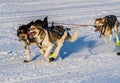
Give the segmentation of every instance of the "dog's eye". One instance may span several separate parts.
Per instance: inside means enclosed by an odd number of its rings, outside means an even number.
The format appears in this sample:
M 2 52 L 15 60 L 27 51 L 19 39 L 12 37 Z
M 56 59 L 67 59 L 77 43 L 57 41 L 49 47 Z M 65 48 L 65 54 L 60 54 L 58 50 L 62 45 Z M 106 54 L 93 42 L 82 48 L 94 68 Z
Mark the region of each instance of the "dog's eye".
M 25 31 L 21 30 L 22 33 Z
M 32 28 L 29 30 L 34 30 L 36 28 Z

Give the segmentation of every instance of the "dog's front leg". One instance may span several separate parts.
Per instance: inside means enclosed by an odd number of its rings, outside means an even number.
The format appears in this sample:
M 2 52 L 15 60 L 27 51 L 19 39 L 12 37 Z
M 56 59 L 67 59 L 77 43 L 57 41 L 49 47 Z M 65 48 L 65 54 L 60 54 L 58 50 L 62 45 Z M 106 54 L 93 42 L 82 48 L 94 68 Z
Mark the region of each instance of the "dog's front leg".
M 30 52 L 29 45 L 26 44 L 25 47 L 26 56 L 26 60 L 23 61 L 25 62 L 29 62 L 30 60 Z
M 63 45 L 63 42 L 65 41 L 60 41 L 62 42 L 59 42 L 57 47 L 56 47 L 54 52 L 53 53 L 50 57 L 50 61 L 53 61 L 58 55 L 60 50 Z
M 46 51 L 44 56 L 47 62 L 50 62 L 49 58 L 50 52 L 53 46 L 54 45 L 50 45 L 50 47 L 49 45 Z
M 106 45 L 106 43 L 107 43 L 105 34 L 101 34 L 102 37 Z
M 109 41 L 111 41 L 113 37 L 113 35 L 111 33 L 109 36 Z
M 116 34 L 116 42 L 119 42 L 118 31 L 117 29 Z

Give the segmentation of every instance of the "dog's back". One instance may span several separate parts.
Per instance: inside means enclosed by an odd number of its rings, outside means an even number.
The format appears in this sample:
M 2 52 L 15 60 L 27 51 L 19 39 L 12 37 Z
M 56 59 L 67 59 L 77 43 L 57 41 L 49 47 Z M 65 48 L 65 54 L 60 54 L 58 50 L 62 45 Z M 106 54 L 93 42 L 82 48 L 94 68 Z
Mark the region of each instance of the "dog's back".
M 108 27 L 113 28 L 117 20 L 117 17 L 113 15 L 109 15 L 103 18 L 105 19 L 104 23 L 105 21 L 105 26 L 110 26 Z

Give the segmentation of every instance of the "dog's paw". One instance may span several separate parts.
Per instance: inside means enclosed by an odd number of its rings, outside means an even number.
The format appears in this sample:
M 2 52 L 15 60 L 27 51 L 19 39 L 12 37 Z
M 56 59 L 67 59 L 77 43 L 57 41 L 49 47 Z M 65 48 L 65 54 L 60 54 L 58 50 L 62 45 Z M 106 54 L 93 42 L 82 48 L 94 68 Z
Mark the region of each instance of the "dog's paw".
M 26 63 L 30 62 L 30 60 L 24 60 L 25 64 Z
M 120 56 L 120 52 L 118 52 L 117 55 Z
M 49 61 L 50 62 L 55 60 L 55 54 L 56 56 L 55 52 L 51 52 L 50 54 Z
M 54 58 L 50 58 L 49 60 L 50 62 L 56 60 Z

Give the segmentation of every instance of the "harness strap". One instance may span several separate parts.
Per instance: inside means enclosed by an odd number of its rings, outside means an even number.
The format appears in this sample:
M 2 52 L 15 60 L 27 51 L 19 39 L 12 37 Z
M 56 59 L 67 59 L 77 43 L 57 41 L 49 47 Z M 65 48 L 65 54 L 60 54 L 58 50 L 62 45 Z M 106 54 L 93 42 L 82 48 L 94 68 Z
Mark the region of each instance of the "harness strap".
M 60 33 L 56 31 L 48 29 L 50 30 L 47 31 L 53 32 L 59 35 L 60 36 L 62 36 L 64 34 L 65 30 L 65 29 Z
M 43 39 L 41 42 L 36 45 L 40 48 L 42 47 Z
M 70 31 L 70 29 L 68 28 L 62 29 L 64 30 L 60 33 L 54 30 L 55 27 L 53 25 L 53 29 L 49 29 L 45 28 L 44 29 L 49 31 L 52 32 L 53 32 L 59 35 L 60 36 L 62 36 L 63 35 L 65 31 Z

